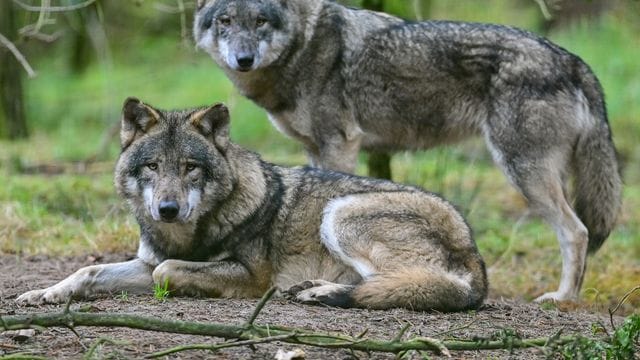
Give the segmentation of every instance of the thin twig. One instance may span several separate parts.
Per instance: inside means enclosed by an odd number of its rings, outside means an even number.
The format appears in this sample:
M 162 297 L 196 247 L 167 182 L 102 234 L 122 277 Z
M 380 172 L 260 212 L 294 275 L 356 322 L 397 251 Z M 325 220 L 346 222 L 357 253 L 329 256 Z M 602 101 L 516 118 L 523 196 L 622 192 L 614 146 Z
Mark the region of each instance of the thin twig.
M 70 307 L 73 300 L 73 298 L 72 294 L 69 294 L 69 298 L 67 300 L 65 304 L 64 311 L 63 309 L 64 314 L 69 314 L 70 312 Z
M 50 13 L 44 9 L 50 7 L 51 0 L 42 0 L 41 5 L 42 10 L 39 12 L 37 21 L 35 25 L 34 26 L 33 32 L 35 33 L 39 33 L 41 28 L 46 23 Z
M 107 343 L 115 345 L 126 345 L 129 343 L 124 341 L 120 341 L 104 337 L 102 337 L 93 342 L 92 344 L 83 357 L 86 360 L 90 360 L 95 352 L 99 346 L 105 343 Z
M 534 0 L 538 5 L 545 20 L 551 20 L 553 16 L 551 14 L 545 0 Z
M 10 40 L 0 33 L 0 43 L 10 51 L 25 70 L 30 78 L 33 78 L 37 75 L 21 52 L 17 48 Z
M 465 324 L 458 327 L 451 328 L 445 331 L 438 333 L 434 334 L 433 337 L 439 337 L 452 333 L 452 332 L 462 330 L 468 328 L 476 322 L 477 322 L 478 318 L 476 318 L 471 321 Z
M 551 344 L 553 344 L 555 340 L 560 338 L 561 335 L 564 330 L 564 327 L 561 327 L 556 333 L 549 337 L 547 341 L 543 346 L 543 347 L 547 347 Z
M 178 6 L 180 13 L 181 36 L 182 41 L 185 46 L 189 43 L 187 25 L 187 21 L 185 8 L 183 0 L 176 0 L 178 4 Z
M 82 3 L 66 6 L 33 6 L 26 4 L 19 0 L 13 0 L 14 4 L 15 3 L 25 10 L 35 12 L 61 12 L 72 11 L 84 8 L 89 6 L 98 0 L 88 0 Z
M 51 34 L 41 33 L 43 32 L 33 33 L 29 33 L 23 34 L 26 36 L 30 38 L 32 38 L 45 43 L 50 43 L 54 42 L 60 38 L 63 34 L 65 32 L 61 30 L 55 32 Z
M 247 325 L 252 325 L 261 311 L 269 300 L 270 300 L 278 288 L 276 287 L 272 287 L 266 292 L 256 306 L 251 316 L 248 320 L 246 324 Z
M 369 331 L 369 328 L 366 328 L 365 330 L 358 335 L 357 334 L 356 339 L 360 339 L 364 337 Z
M 241 341 L 232 341 L 216 344 L 197 344 L 178 346 L 145 356 L 145 358 L 156 358 L 179 352 L 191 350 L 204 350 L 215 351 L 226 348 L 246 346 L 272 342 L 289 339 L 296 336 L 296 334 L 287 334 L 285 335 L 281 335 L 257 339 Z
M 402 338 L 411 326 L 412 325 L 408 323 L 404 325 L 396 336 L 393 340 L 394 342 L 398 342 L 402 340 Z
M 613 316 L 618 310 L 634 292 L 640 290 L 640 285 L 635 287 L 625 294 L 623 297 L 613 309 L 608 309 L 609 312 L 611 325 L 615 332 L 616 328 L 613 321 Z

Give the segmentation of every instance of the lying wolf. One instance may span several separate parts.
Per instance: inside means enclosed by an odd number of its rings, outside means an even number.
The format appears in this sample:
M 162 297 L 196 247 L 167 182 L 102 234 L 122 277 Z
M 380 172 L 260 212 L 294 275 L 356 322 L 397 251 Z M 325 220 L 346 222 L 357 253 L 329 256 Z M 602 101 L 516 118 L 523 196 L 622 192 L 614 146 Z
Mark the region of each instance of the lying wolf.
M 168 279 L 171 290 L 179 294 L 218 297 L 257 297 L 274 285 L 289 292 L 296 300 L 345 307 L 363 307 L 377 309 L 400 307 L 418 310 L 458 311 L 480 307 L 487 293 L 487 280 L 484 264 L 463 218 L 449 203 L 437 196 L 414 187 L 311 168 L 284 168 L 264 162 L 259 156 L 229 142 L 229 114 L 223 105 L 183 111 L 161 111 L 130 97 L 124 105 L 121 138 L 122 152 L 116 165 L 115 180 L 118 193 L 128 201 L 140 225 L 141 235 L 137 258 L 127 262 L 84 267 L 58 284 L 45 289 L 27 292 L 16 300 L 21 303 L 61 302 L 70 297 L 89 297 L 98 293 L 127 291 L 131 293 L 145 292 Z
M 495 161 L 515 188 L 525 196 L 532 212 L 540 216 L 556 230 L 563 261 L 561 280 L 557 291 L 545 294 L 537 299 L 573 299 L 578 296 L 585 270 L 587 252 L 597 251 L 615 225 L 621 202 L 621 181 L 600 84 L 587 65 L 579 58 L 547 40 L 525 31 L 505 26 L 444 21 L 409 22 L 381 13 L 348 8 L 328 0 L 199 0 L 195 14 L 194 35 L 198 46 L 208 52 L 241 92 L 267 111 L 271 120 L 278 129 L 303 143 L 312 165 L 347 172 L 353 172 L 359 149 L 390 151 L 424 149 L 476 135 L 483 137 Z M 575 175 L 575 205 L 571 208 L 565 182 L 572 171 Z

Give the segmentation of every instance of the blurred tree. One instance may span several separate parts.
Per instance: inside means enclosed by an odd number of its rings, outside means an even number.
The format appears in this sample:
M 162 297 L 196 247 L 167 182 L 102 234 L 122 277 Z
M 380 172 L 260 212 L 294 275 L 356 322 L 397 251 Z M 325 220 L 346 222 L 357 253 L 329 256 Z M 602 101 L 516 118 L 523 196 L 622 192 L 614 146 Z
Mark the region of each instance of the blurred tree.
M 362 2 L 362 6 L 363 8 L 375 11 L 384 11 L 384 5 L 385 1 L 383 0 L 363 0 Z
M 0 137 L 12 139 L 24 138 L 28 136 L 28 130 L 25 117 L 22 78 L 24 70 L 15 57 L 6 46 L 0 46 Z M 16 12 L 12 2 L 4 0 L 0 0 L 0 33 L 6 38 L 10 40 L 16 39 L 18 35 L 16 20 Z
M 91 63 L 95 58 L 97 54 L 99 59 L 106 51 L 107 45 L 107 41 L 105 33 L 99 18 L 99 9 L 100 3 L 97 1 L 89 6 L 77 11 L 65 13 L 65 16 L 69 25 L 73 32 L 71 43 L 71 47 L 69 63 L 72 71 L 76 73 L 82 73 Z

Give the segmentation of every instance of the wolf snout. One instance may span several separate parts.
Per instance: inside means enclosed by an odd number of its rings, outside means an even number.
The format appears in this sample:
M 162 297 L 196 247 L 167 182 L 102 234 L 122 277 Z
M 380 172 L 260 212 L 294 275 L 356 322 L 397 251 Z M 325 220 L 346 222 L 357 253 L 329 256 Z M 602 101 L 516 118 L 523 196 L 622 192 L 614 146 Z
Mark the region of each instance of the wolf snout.
M 180 207 L 177 201 L 161 201 L 159 205 L 159 211 L 161 219 L 166 222 L 171 222 L 175 220 L 179 213 Z
M 255 56 L 253 54 L 249 53 L 241 53 L 236 56 L 236 61 L 238 65 L 238 70 L 241 71 L 247 71 L 251 70 L 253 65 L 254 65 L 255 60 Z

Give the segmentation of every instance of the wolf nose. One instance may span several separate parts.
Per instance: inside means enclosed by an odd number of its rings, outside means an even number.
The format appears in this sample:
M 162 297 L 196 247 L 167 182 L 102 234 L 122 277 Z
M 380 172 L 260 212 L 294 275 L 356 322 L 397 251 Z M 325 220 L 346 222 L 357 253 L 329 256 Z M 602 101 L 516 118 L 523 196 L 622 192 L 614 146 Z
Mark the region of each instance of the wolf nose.
M 176 201 L 161 201 L 159 207 L 159 212 L 161 217 L 163 221 L 170 221 L 175 220 L 179 212 L 180 207 Z
M 239 54 L 236 58 L 240 70 L 246 71 L 250 70 L 254 63 L 254 57 L 252 54 L 248 54 L 244 53 L 246 54 Z

